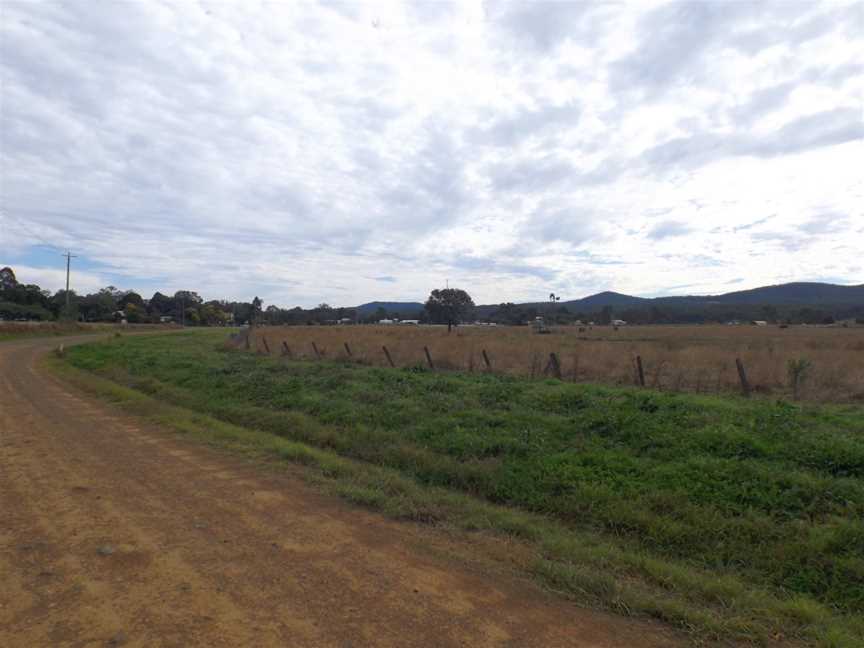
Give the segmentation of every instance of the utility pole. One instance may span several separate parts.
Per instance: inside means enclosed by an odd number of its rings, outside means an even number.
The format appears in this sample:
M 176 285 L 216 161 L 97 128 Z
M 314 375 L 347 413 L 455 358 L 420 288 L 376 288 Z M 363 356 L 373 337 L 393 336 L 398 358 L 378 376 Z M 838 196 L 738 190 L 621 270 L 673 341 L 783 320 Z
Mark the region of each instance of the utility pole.
M 71 258 L 77 258 L 77 256 L 72 254 L 67 250 L 66 254 L 60 255 L 66 257 L 67 264 L 66 273 L 66 286 L 65 297 L 67 313 L 68 314 L 70 306 L 70 266 Z

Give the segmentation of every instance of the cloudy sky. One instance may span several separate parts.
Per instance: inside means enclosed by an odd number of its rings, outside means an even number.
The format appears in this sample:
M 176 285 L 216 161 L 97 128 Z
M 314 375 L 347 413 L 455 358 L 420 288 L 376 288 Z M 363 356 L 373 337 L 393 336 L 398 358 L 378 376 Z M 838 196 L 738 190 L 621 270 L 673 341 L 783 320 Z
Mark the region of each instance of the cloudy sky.
M 608 289 L 639 295 L 722 292 L 800 279 L 864 283 L 864 2 L 573 2 L 345 3 L 88 0 L 57 2 L 3 0 L 0 4 L 0 156 L 0 265 L 14 266 L 20 278 L 56 290 L 64 279 L 62 251 L 73 250 L 73 286 L 84 292 L 109 284 L 142 291 L 194 289 L 207 298 L 262 298 L 277 305 L 355 304 L 375 299 L 421 299 L 445 282 L 468 289 L 478 303 L 543 299 L 551 290 L 569 299 Z

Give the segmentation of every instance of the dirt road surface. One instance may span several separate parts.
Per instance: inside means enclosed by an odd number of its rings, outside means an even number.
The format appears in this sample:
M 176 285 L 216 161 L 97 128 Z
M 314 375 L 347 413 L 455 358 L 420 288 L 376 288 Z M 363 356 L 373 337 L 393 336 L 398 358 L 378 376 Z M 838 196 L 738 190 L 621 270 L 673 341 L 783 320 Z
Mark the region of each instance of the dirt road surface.
M 318 493 L 296 476 L 182 440 L 168 431 L 143 424 L 68 388 L 39 369 L 36 359 L 60 340 L 0 343 L 0 646 L 7 648 L 53 646 L 204 646 L 209 647 L 488 646 L 663 647 L 679 643 L 661 626 L 582 609 L 499 570 L 482 570 L 459 557 L 461 541 L 427 528 L 394 522 Z

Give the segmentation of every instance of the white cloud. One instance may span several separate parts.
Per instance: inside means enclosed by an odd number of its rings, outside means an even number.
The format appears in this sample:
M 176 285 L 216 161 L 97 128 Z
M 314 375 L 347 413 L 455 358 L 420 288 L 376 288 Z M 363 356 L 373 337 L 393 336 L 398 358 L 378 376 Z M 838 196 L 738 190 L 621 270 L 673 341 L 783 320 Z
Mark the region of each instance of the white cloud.
M 0 23 L 0 202 L 0 253 L 36 271 L 26 252 L 36 244 L 69 247 L 101 270 L 82 277 L 82 286 L 103 280 L 197 290 L 209 297 L 248 297 L 256 293 L 283 305 L 419 298 L 446 279 L 469 288 L 479 302 L 538 298 L 552 290 L 576 297 L 598 288 L 653 294 L 691 278 L 715 292 L 744 275 L 746 286 L 831 275 L 859 283 L 862 205 L 864 10 L 860 3 L 652 2 L 618 4 L 493 2 L 344 4 L 280 3 L 4 3 Z M 45 270 L 46 286 L 59 286 L 53 273 Z

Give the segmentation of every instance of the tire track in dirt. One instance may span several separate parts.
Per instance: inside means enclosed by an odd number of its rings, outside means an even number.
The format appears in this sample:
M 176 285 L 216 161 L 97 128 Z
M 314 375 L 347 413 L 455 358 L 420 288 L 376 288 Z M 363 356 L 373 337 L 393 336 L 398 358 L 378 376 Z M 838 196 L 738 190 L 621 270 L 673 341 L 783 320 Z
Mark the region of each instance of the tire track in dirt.
M 430 529 L 392 522 L 318 493 L 286 471 L 277 471 L 185 441 L 154 426 L 146 425 L 76 393 L 36 370 L 37 354 L 57 344 L 57 340 L 0 344 L 0 581 L 0 645 L 13 647 L 106 645 L 181 646 L 668 646 L 678 642 L 660 626 L 579 608 L 502 573 L 482 573 L 454 556 L 467 551 L 456 541 Z

